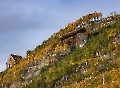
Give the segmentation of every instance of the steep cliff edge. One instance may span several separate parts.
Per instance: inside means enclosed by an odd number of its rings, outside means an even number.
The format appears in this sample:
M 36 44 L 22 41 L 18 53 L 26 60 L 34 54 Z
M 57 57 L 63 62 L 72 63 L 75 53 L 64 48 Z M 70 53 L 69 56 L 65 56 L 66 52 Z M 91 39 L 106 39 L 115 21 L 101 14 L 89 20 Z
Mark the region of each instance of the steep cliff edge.
M 113 69 L 114 70 L 119 69 L 119 41 L 120 23 L 119 18 L 120 20 L 120 16 L 119 14 L 115 14 L 111 16 L 104 18 L 100 17 L 103 15 L 100 13 L 95 13 L 97 12 L 90 14 L 89 14 L 79 19 L 75 22 L 69 24 L 63 29 L 51 36 L 48 40 L 44 41 L 42 45 L 37 46 L 34 51 L 27 51 L 26 57 L 18 63 L 13 66 L 4 72 L 3 71 L 0 75 L 0 87 L 3 88 L 22 88 L 23 86 L 26 88 L 58 88 L 61 86 L 64 88 L 68 86 L 69 86 L 69 88 L 78 84 L 82 87 L 89 86 L 86 84 L 90 84 L 89 87 L 93 87 L 102 86 L 103 81 L 96 81 L 96 79 L 100 79 L 101 78 L 100 74 L 106 74 Z M 108 79 L 104 80 L 104 81 L 109 83 Z M 94 18 L 94 21 L 90 20 Z M 93 84 L 93 82 L 95 83 L 97 84 Z M 90 80 L 93 79 L 92 81 Z M 85 81 L 84 83 L 82 82 Z

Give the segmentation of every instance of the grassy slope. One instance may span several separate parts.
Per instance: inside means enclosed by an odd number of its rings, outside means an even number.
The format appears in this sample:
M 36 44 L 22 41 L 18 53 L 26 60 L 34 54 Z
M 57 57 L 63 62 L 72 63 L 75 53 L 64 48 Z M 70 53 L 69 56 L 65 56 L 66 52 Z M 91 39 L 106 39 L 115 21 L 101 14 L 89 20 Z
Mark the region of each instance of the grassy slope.
M 50 69 L 46 70 L 43 71 L 39 79 L 40 80 L 32 81 L 34 82 L 29 85 L 25 87 L 28 88 L 40 88 L 38 87 L 45 88 L 53 88 L 53 85 L 55 85 L 55 82 L 63 76 L 65 75 L 69 75 L 70 79 L 67 83 L 66 81 L 63 86 L 66 85 L 68 85 L 76 81 L 81 82 L 81 80 L 87 77 L 89 77 L 90 74 L 91 76 L 91 72 L 97 72 L 93 70 L 98 62 L 99 64 L 99 62 L 97 59 L 93 58 L 94 54 L 97 50 L 100 50 L 102 54 L 106 53 L 107 52 L 112 53 L 116 53 L 115 56 L 116 58 L 119 54 L 119 44 L 116 45 L 116 46 L 112 44 L 112 39 L 117 35 L 117 31 L 119 31 L 119 23 L 116 24 L 109 28 L 105 28 L 97 31 L 99 33 L 93 33 L 91 37 L 82 49 L 77 49 L 73 52 L 72 52 L 67 56 L 59 62 L 54 64 Z M 59 40 L 59 35 L 65 34 L 73 30 L 76 26 L 82 22 L 82 19 L 80 19 L 78 20 L 72 24 L 68 25 L 64 30 L 64 31 L 62 30 L 55 35 L 57 36 L 51 36 L 48 40 L 44 41 L 42 45 L 37 46 L 34 51 L 27 52 L 26 58 L 23 60 L 18 64 L 14 65 L 15 66 L 11 68 L 1 74 L 0 75 L 0 87 L 2 83 L 6 84 L 13 80 L 18 79 L 19 79 L 21 72 L 24 66 L 33 62 L 35 60 L 37 60 L 41 58 L 46 54 L 44 53 L 50 50 L 50 51 L 57 54 L 58 52 L 59 54 L 59 50 L 64 51 L 62 50 L 68 46 L 56 46 Z M 81 76 L 82 74 L 83 73 L 78 74 L 78 73 L 74 74 L 72 73 L 76 71 L 74 70 L 77 68 L 82 64 L 84 64 L 87 59 L 89 62 L 90 63 L 94 61 L 95 62 L 86 69 L 89 69 L 89 75 L 83 76 Z M 110 70 L 112 69 L 112 65 L 113 67 L 117 67 L 114 65 L 117 63 L 109 63 L 110 65 L 112 64 L 109 69 Z M 77 74 L 80 76 L 78 77 L 74 76 Z M 101 72 L 103 68 L 100 68 L 100 70 Z M 113 35 L 108 35 L 111 33 Z M 56 47 L 56 52 L 54 50 Z M 59 47 L 60 47 L 62 48 L 59 49 Z M 105 63 L 105 59 L 104 62 L 102 63 Z M 95 74 L 99 75 L 98 73 Z M 110 37 L 110 39 L 107 38 Z M 103 49 L 103 50 L 100 49 L 104 48 Z M 94 18 L 94 13 L 93 16 Z M 101 43 L 101 47 L 100 45 Z M 91 61 L 92 59 L 93 61 Z M 85 19 L 86 21 L 86 18 Z M 52 46 L 49 46 L 50 45 Z M 57 49 L 58 48 L 58 51 Z M 34 57 L 34 60 L 33 59 Z
M 107 27 L 98 31 L 95 33 L 93 33 L 91 37 L 87 41 L 84 47 L 82 48 L 77 49 L 59 62 L 54 64 L 53 66 L 46 70 L 40 75 L 39 80 L 35 80 L 34 82 L 29 85 L 23 88 L 53 88 L 55 84 L 56 81 L 66 75 L 70 76 L 70 80 L 66 81 L 62 86 L 64 87 L 62 88 L 73 88 L 74 84 L 74 82 L 78 82 L 77 85 L 79 85 L 75 88 L 82 88 L 86 86 L 87 88 L 89 87 L 91 88 L 96 87 L 101 88 L 109 86 L 118 88 L 119 87 L 120 80 L 119 76 L 120 76 L 119 72 L 117 72 L 120 68 L 119 69 L 120 65 L 119 63 L 120 61 L 118 58 L 119 58 L 120 49 L 120 45 L 119 43 L 115 44 L 112 43 L 112 41 L 120 30 L 120 25 L 119 21 L 118 23 L 111 26 L 112 27 Z M 103 56 L 105 53 L 109 53 L 115 57 L 111 58 L 113 57 L 106 59 L 94 58 L 94 54 L 99 50 Z M 76 68 L 80 67 L 83 63 L 84 65 L 86 61 L 88 62 L 87 71 L 86 73 L 76 72 Z M 102 84 L 102 73 L 104 73 L 105 77 L 105 85 Z M 104 65 L 101 67 L 99 67 L 99 65 Z M 111 71 L 113 71 L 112 75 L 111 72 Z M 91 79 L 89 78 L 92 77 Z M 117 77 L 117 81 L 116 79 Z M 116 80 L 116 84 L 115 82 Z
M 92 13 L 94 14 L 84 16 L 82 20 L 82 18 L 79 19 L 75 22 L 68 24 L 65 28 L 54 35 L 52 35 L 49 39 L 44 41 L 42 44 L 43 45 L 39 45 L 33 50 L 27 51 L 26 56 L 23 60 L 21 60 L 19 64 L 16 64 L 10 68 L 6 71 L 5 71 L 3 75 L 1 72 L 0 79 L 0 86 L 2 86 L 2 84 L 7 84 L 14 80 L 19 80 L 20 78 L 21 73 L 25 66 L 26 66 L 36 60 L 42 59 L 43 56 L 48 55 L 46 54 L 48 51 L 52 52 L 57 55 L 58 54 L 64 50 L 62 49 L 67 49 L 67 45 L 61 46 L 63 45 L 58 45 L 59 39 L 60 36 L 58 35 L 66 34 L 72 31 L 72 29 L 73 31 L 75 27 L 83 21 L 89 20 L 90 19 L 97 16 L 95 15 L 97 14 Z M 99 16 L 101 16 L 101 13 L 98 13 Z

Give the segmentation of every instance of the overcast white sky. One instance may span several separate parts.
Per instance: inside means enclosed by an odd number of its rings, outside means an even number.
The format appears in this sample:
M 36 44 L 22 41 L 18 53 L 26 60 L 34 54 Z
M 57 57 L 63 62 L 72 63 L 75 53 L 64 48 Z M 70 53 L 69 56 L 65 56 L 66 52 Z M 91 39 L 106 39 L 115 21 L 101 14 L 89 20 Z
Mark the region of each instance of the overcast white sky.
M 26 51 L 29 50 L 33 50 L 35 47 L 36 46 L 40 44 L 49 37 L 56 32 L 57 32 L 62 28 L 69 23 L 74 21 L 86 14 L 91 13 L 95 11 L 102 12 L 104 16 L 107 16 L 107 13 L 109 16 L 109 13 L 114 11 L 119 12 L 120 12 L 119 7 L 120 9 L 120 0 L 0 0 L 0 71 L 4 70 L 6 67 L 6 62 L 10 54 L 15 54 L 22 55 L 23 57 L 26 55 Z

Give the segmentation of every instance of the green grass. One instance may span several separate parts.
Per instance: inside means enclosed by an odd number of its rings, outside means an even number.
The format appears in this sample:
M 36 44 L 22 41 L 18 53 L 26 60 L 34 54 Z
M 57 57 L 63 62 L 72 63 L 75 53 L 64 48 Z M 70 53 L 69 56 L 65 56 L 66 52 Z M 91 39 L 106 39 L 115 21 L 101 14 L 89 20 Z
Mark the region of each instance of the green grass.
M 119 31 L 120 33 L 120 22 L 116 20 L 116 22 L 117 23 L 107 27 L 99 27 L 99 30 L 93 31 L 89 38 L 85 44 L 84 47 L 76 49 L 75 46 L 70 47 L 71 51 L 69 54 L 61 55 L 58 54 L 62 52 L 57 51 L 59 52 L 55 53 L 59 56 L 57 56 L 58 61 L 53 64 L 54 65 L 43 67 L 40 75 L 38 79 L 34 80 L 33 81 L 33 82 L 26 86 L 23 87 L 26 88 L 53 88 L 56 82 L 62 78 L 62 77 L 67 75 L 70 79 L 62 84 L 65 86 L 70 85 L 71 82 L 72 84 L 77 81 L 78 82 L 82 83 L 82 80 L 85 80 L 85 78 L 90 78 L 91 76 L 100 78 L 101 77 L 100 74 L 102 73 L 106 73 L 113 69 L 118 69 L 119 67 L 119 63 L 118 65 L 117 59 L 120 55 L 120 46 L 119 41 L 116 45 L 112 43 L 112 41 L 118 33 Z M 59 46 L 59 39 L 58 35 L 62 33 L 62 31 L 60 31 L 56 36 L 52 36 L 47 40 L 44 41 L 43 44 L 36 47 L 35 50 L 29 51 L 26 53 L 26 57 L 31 59 L 35 58 L 37 59 L 41 58 L 42 55 L 47 55 L 43 53 L 46 46 L 48 50 L 49 48 L 52 53 L 57 46 L 57 43 Z M 96 52 L 97 52 L 100 51 L 102 55 L 109 53 L 110 54 L 113 56 L 114 54 L 114 57 L 111 57 L 107 59 L 103 59 L 103 60 L 97 57 L 98 58 L 95 58 Z M 89 71 L 85 74 L 79 71 L 79 73 L 75 71 L 79 66 L 84 65 L 86 61 L 88 62 L 88 66 L 85 68 Z M 92 88 L 97 87 L 101 85 L 101 81 L 97 80 L 90 81 L 86 80 L 86 83 L 91 83 L 91 84 L 90 88 Z M 65 30 L 66 33 L 72 30 L 75 26 L 76 25 L 72 26 L 71 24 L 70 30 Z M 0 78 L 6 74 L 6 72 L 2 72 L 1 74 L 0 72 Z M 111 79 L 112 75 L 111 77 L 107 76 L 107 78 L 106 78 L 108 83 L 110 82 L 109 79 Z M 94 24 L 93 23 L 91 27 L 95 27 L 99 25 Z M 113 19 L 111 20 L 115 20 L 116 19 Z M 44 50 L 43 51 L 43 52 L 40 51 Z M 45 53 L 47 51 L 46 49 Z M 115 85 L 116 87 L 118 86 L 116 85 Z M 105 65 L 103 66 L 100 65 Z M 32 59 L 31 61 L 33 61 Z M 28 64 L 30 64 L 29 62 Z M 7 75 L 9 75 L 8 73 Z M 1 83 L 1 79 L 0 81 Z M 50 45 L 52 46 L 49 46 Z M 63 57 L 65 58 L 62 58 Z M 112 61 L 114 62 L 111 62 Z M 14 72 L 14 69 L 13 70 Z M 10 78 L 9 79 L 10 81 Z
M 55 84 L 55 82 L 61 78 L 62 78 L 62 76 L 68 75 L 70 78 L 70 80 L 65 82 L 63 85 L 67 85 L 66 86 L 76 81 L 79 82 L 83 79 L 90 77 L 88 76 L 93 76 L 90 74 L 94 73 L 93 77 L 94 76 L 98 76 L 102 73 L 108 71 L 109 71 L 113 68 L 116 68 L 116 70 L 119 66 L 118 67 L 117 62 L 109 62 L 113 60 L 114 59 L 109 59 L 111 58 L 105 60 L 101 60 L 99 57 L 97 61 L 94 57 L 96 51 L 97 53 L 98 49 L 102 54 L 103 55 L 110 52 L 111 53 L 115 51 L 116 49 L 116 48 L 112 50 L 108 49 L 110 45 L 114 47 L 112 40 L 113 40 L 115 36 L 113 36 L 108 39 L 108 35 L 107 33 L 111 30 L 109 29 L 113 29 L 113 31 L 117 29 L 117 32 L 120 31 L 119 27 L 116 28 L 116 25 L 119 26 L 119 24 L 117 24 L 110 27 L 106 27 L 105 29 L 102 29 L 98 31 L 95 33 L 93 33 L 91 37 L 87 41 L 83 48 L 76 49 L 72 48 L 73 52 L 57 63 L 55 63 L 51 68 L 50 66 L 51 71 L 51 73 L 49 69 L 48 69 L 44 71 L 41 75 L 38 80 L 34 80 L 34 82 L 30 84 L 23 88 L 53 88 Z M 74 73 L 76 68 L 82 64 L 84 64 L 87 59 L 89 60 L 89 66 L 87 68 L 89 72 L 90 73 L 88 73 L 84 75 L 81 73 L 80 73 L 73 74 Z M 98 81 L 99 82 L 91 83 L 92 84 L 91 88 L 96 87 L 101 83 Z M 95 68 L 100 64 L 104 65 L 103 67 L 99 67 L 96 71 Z M 119 55 L 118 52 L 120 52 L 119 48 L 118 50 L 117 48 L 116 55 L 116 59 Z M 98 63 L 97 65 L 95 64 Z M 76 75 L 76 74 L 77 74 L 77 78 Z M 120 46 L 119 44 L 118 46 Z M 92 61 L 93 59 L 93 63 Z M 72 63 L 74 64 L 71 64 Z M 106 69 L 107 68 L 109 69 Z M 108 78 L 109 80 L 109 77 Z

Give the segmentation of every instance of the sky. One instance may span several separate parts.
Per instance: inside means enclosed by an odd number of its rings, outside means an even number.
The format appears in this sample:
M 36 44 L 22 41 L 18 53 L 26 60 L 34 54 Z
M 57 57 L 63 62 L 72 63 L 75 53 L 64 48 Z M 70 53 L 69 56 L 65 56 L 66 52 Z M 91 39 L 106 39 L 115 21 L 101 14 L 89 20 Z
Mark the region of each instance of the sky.
M 10 54 L 16 54 L 25 57 L 27 49 L 28 50 L 34 50 L 35 47 L 39 45 L 53 34 L 57 32 L 62 28 L 67 25 L 67 24 L 75 21 L 84 15 L 97 11 L 98 12 L 102 12 L 103 14 L 103 16 L 107 16 L 112 12 L 116 11 L 116 12 L 120 13 L 120 9 L 119 11 L 120 5 L 119 6 L 120 0 L 0 0 L 0 71 L 2 71 L 6 69 L 6 63 Z

